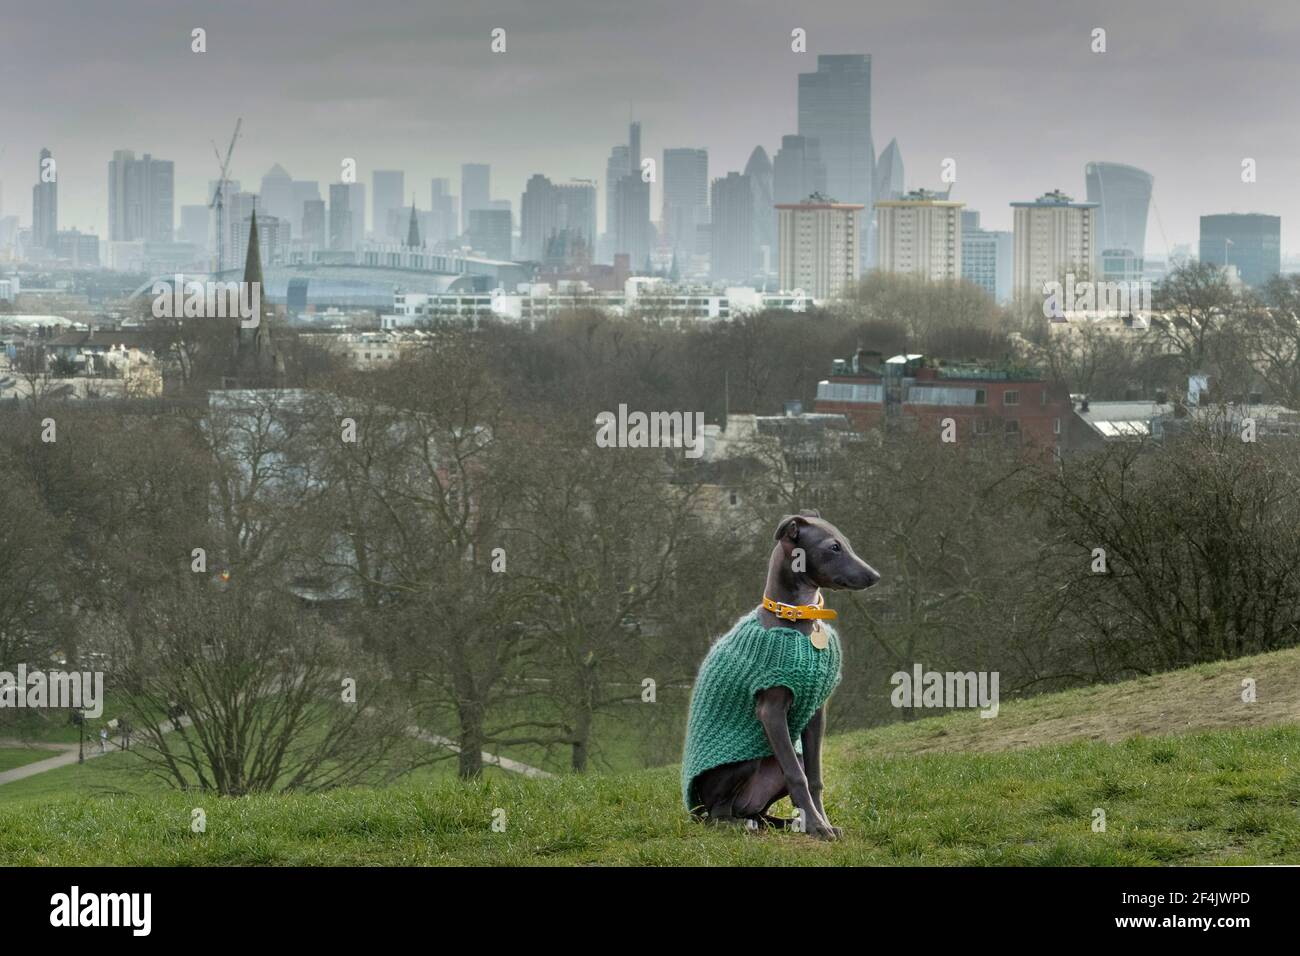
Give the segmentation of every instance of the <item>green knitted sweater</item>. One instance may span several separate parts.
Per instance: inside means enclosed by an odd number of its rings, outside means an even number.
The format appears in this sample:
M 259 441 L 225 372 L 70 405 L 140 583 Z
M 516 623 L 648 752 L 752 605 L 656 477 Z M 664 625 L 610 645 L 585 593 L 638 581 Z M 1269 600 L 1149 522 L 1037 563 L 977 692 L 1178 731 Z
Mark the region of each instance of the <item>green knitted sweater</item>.
M 728 633 L 712 646 L 701 666 L 692 692 L 681 772 L 683 798 L 688 810 L 695 808 L 694 779 L 702 773 L 720 765 L 773 755 L 763 729 L 755 713 L 755 692 L 765 688 L 785 685 L 794 695 L 788 715 L 788 731 L 797 751 L 801 750 L 799 738 L 806 725 L 831 694 L 841 678 L 841 651 L 837 635 L 824 620 L 821 626 L 828 631 L 828 647 L 818 651 L 808 637 L 791 627 L 781 626 L 765 629 L 759 620 L 757 608 L 739 620 Z

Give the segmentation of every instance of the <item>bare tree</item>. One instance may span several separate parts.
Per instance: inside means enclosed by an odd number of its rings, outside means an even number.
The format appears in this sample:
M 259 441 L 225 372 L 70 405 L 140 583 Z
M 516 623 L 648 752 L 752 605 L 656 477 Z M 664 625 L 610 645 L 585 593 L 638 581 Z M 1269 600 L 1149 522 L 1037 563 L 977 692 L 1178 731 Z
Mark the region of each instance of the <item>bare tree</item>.
M 173 588 L 150 599 L 133 624 L 134 635 L 120 621 L 111 628 L 109 646 L 118 682 L 140 743 L 136 748 L 147 772 L 174 787 L 234 796 L 263 792 L 316 791 L 336 786 L 391 779 L 417 762 L 401 695 L 375 666 L 350 649 L 326 622 L 287 604 L 279 594 L 242 585 L 224 589 L 182 578 Z

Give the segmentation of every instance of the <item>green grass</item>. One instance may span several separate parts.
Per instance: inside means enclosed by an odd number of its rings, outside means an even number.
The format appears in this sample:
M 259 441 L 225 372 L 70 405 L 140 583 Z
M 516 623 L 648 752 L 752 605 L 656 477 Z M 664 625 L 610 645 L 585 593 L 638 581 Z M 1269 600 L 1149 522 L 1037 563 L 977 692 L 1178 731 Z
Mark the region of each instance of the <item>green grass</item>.
M 599 718 L 590 775 L 567 775 L 567 748 L 501 748 L 504 755 L 563 774 L 552 780 L 530 780 L 492 767 L 474 784 L 456 780 L 454 759 L 419 768 L 388 789 L 356 788 L 324 794 L 232 799 L 175 791 L 141 773 L 137 755 L 119 753 L 0 786 L 0 861 L 23 864 L 607 864 L 1126 865 L 1300 863 L 1300 647 L 1256 657 L 1208 664 L 1137 680 L 1004 703 L 996 720 L 964 712 L 833 736 L 827 740 L 826 808 L 846 837 L 833 845 L 791 833 L 722 831 L 691 821 L 680 804 L 676 766 L 652 767 L 675 759 L 680 743 L 679 707 L 647 712 L 639 703 Z M 40 759 L 44 753 L 7 744 L 0 760 Z M 191 811 L 199 806 L 208 814 L 205 834 L 190 832 Z M 1258 701 L 1240 701 L 1245 676 L 1258 681 Z M 46 738 L 66 739 L 71 729 L 49 725 Z M 1092 830 L 1096 809 L 1105 811 L 1106 832 Z M 496 809 L 505 813 L 505 832 L 490 828 Z
M 355 789 L 318 795 L 229 799 L 181 793 L 51 799 L 34 797 L 0 805 L 0 858 L 11 863 L 72 865 L 555 864 L 745 865 L 820 864 L 1126 865 L 1300 863 L 1300 727 L 1289 725 L 1107 743 L 1085 742 L 991 753 L 938 753 L 883 758 L 872 752 L 871 732 L 828 740 L 827 810 L 846 838 L 826 844 L 798 834 L 717 829 L 691 821 L 679 803 L 676 768 L 532 780 L 498 772 L 469 785 L 450 777 L 380 790 Z M 191 832 L 192 809 L 206 813 L 206 833 Z M 1106 811 L 1106 832 L 1092 832 L 1094 808 Z M 505 811 L 505 832 L 494 832 L 491 825 L 495 810 Z

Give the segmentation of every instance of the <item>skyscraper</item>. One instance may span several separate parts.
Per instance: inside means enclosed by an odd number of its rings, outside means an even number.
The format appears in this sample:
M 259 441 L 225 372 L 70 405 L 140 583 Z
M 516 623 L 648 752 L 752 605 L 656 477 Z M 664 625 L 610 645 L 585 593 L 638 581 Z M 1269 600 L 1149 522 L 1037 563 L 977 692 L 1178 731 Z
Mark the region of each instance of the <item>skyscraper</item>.
M 547 258 L 548 245 L 552 239 L 564 235 L 571 246 L 579 243 L 589 250 L 594 239 L 595 225 L 595 185 L 590 183 L 555 184 L 542 174 L 535 174 L 529 180 L 521 199 L 520 213 L 521 235 L 521 257 L 526 260 L 541 261 Z
M 327 225 L 326 202 L 321 199 L 306 199 L 303 204 L 301 234 L 303 240 L 318 249 L 324 249 L 328 247 L 329 232 Z
M 1096 203 L 1087 202 L 1079 203 L 1058 190 L 1040 196 L 1037 201 L 1011 203 L 1014 212 L 1013 263 L 1013 296 L 1030 301 L 1042 298 L 1045 283 L 1061 281 L 1071 273 L 1078 282 L 1096 278 L 1099 264 L 1097 237 Z
M 880 271 L 909 274 L 936 281 L 957 280 L 962 274 L 962 221 L 960 213 L 964 203 L 952 201 L 926 190 L 917 190 L 896 200 L 880 200 L 875 203 L 878 223 L 878 255 Z
M 234 245 L 235 261 L 247 261 L 249 249 L 252 238 L 254 217 L 256 216 L 256 228 L 258 239 L 258 250 L 261 266 L 281 265 L 288 242 L 288 222 L 274 216 L 253 213 L 235 223 Z
M 619 185 L 624 177 L 630 172 L 629 149 L 626 145 L 615 145 L 611 150 L 606 167 L 605 188 L 606 204 L 605 233 L 611 253 L 619 231 L 618 215 L 619 205 Z M 607 257 L 612 261 L 612 257 Z
M 640 269 L 648 258 L 651 244 L 650 201 L 650 184 L 643 180 L 641 166 L 641 128 L 639 122 L 632 122 L 629 128 L 629 142 L 627 150 L 627 173 L 616 181 L 615 188 L 615 203 L 614 254 L 628 254 L 633 269 Z M 615 158 L 611 154 L 611 166 Z
M 711 188 L 711 207 L 712 213 L 710 274 L 714 280 L 738 283 L 748 282 L 752 278 L 756 265 L 754 258 L 754 206 L 753 189 L 749 179 L 741 173 L 729 172 L 726 177 L 714 179 Z
M 469 213 L 474 210 L 490 208 L 490 166 L 486 164 L 462 164 L 461 204 L 462 214 L 461 232 L 469 232 Z
M 670 148 L 663 151 L 662 187 L 663 195 L 662 219 L 664 228 L 671 241 L 675 254 L 686 256 L 709 251 L 696 248 L 698 226 L 709 222 L 708 150 L 688 148 Z
M 352 211 L 350 207 L 351 195 L 348 183 L 334 183 L 329 186 L 329 215 L 328 246 L 331 251 L 349 251 L 355 248 L 353 241 L 354 231 Z
M 775 271 L 777 254 L 776 245 L 776 221 L 777 213 L 774 206 L 773 166 L 761 144 L 753 149 L 743 173 L 750 183 L 753 202 L 753 260 L 755 271 L 762 272 Z
M 842 203 L 859 204 L 870 210 L 874 199 L 875 154 L 871 129 L 871 56 L 852 54 L 848 55 L 818 55 L 817 72 L 800 74 L 798 80 L 798 134 L 818 140 L 821 158 L 826 166 L 826 191 Z M 870 262 L 871 246 L 868 234 L 868 214 L 857 223 L 864 234 L 859 250 L 864 266 Z
M 293 235 L 300 237 L 304 236 L 304 207 L 306 202 L 322 200 L 318 181 L 302 181 L 294 180 L 292 186 L 292 195 L 293 203 L 290 218 L 290 225 Z
M 377 170 L 372 173 L 373 197 L 372 201 L 373 231 L 377 240 L 399 241 L 406 236 L 407 216 L 393 217 L 394 211 L 404 210 L 408 204 L 404 189 L 404 172 L 399 170 Z M 398 232 L 391 231 L 391 225 L 397 222 Z
M 1011 296 L 1012 280 L 1013 234 L 1008 231 L 985 230 L 981 228 L 979 211 L 962 211 L 962 251 L 961 270 L 962 278 L 982 288 L 1000 304 L 1008 302 Z
M 57 254 L 58 207 L 56 166 L 49 148 L 45 148 L 40 151 L 37 184 L 33 188 L 33 214 L 32 243 L 35 248 L 46 251 L 52 255 Z
M 170 161 L 156 160 L 147 153 L 138 160 L 130 149 L 115 151 L 108 165 L 108 197 L 109 241 L 129 241 L 172 242 L 174 229 L 174 164 Z
M 348 192 L 348 208 L 351 215 L 352 231 L 352 250 L 360 250 L 366 235 L 366 210 L 367 206 L 366 187 L 363 183 L 348 183 L 346 187 Z
M 510 261 L 512 257 L 512 215 L 509 209 L 489 209 L 470 209 L 469 226 L 466 237 L 473 250 L 490 259 Z
M 243 191 L 227 192 L 223 213 L 226 236 L 223 242 L 223 261 L 221 267 L 222 271 L 235 269 L 244 261 L 248 238 L 247 233 L 251 216 L 261 211 L 260 197 L 255 193 Z
M 859 204 L 840 203 L 819 194 L 814 194 L 797 203 L 778 204 L 779 281 L 782 290 L 789 292 L 800 290 L 808 297 L 821 300 L 839 298 L 850 290 L 859 277 L 861 256 L 858 248 L 861 232 L 859 220 L 864 208 Z
M 1145 236 L 1153 183 L 1152 175 L 1133 166 L 1107 162 L 1091 162 L 1084 166 L 1088 201 L 1098 204 L 1097 223 L 1099 254 L 1104 262 L 1126 263 L 1117 275 L 1113 269 L 1102 277 L 1124 282 L 1140 279 L 1143 270 Z
M 904 169 L 899 148 L 896 139 L 892 139 L 881 154 L 876 166 L 874 182 L 874 192 L 876 200 L 889 200 L 901 198 L 905 194 Z
M 819 145 L 815 139 L 796 135 L 785 135 L 773 161 L 773 189 L 774 203 L 796 204 L 812 194 L 824 194 L 826 190 L 826 176 L 825 167 L 821 160 Z
M 1201 261 L 1222 266 L 1235 266 L 1242 281 L 1252 287 L 1262 286 L 1281 271 L 1280 246 L 1280 216 L 1251 213 L 1210 215 L 1200 217 L 1200 237 L 1199 244 Z
M 454 238 L 460 234 L 459 219 L 455 195 L 451 194 L 449 180 L 445 178 L 433 178 L 431 182 L 430 228 L 425 232 L 425 239 L 431 246 Z
M 277 162 L 262 178 L 259 192 L 260 204 L 266 215 L 276 217 L 280 222 L 272 225 L 260 220 L 259 227 L 263 248 L 267 247 L 270 233 L 282 231 L 292 223 L 294 215 L 294 184 L 292 176 Z

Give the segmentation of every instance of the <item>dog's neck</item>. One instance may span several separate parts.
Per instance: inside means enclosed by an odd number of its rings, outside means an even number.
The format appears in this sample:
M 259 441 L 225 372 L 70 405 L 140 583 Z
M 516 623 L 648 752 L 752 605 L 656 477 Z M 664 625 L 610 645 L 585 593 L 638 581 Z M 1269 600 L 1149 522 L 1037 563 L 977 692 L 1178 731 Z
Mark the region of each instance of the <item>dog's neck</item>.
M 764 596 L 780 603 L 794 605 L 814 605 L 819 603 L 819 587 L 805 574 L 792 571 L 789 556 L 785 554 L 782 544 L 778 542 L 771 555 L 764 592 Z M 764 610 L 760 613 L 766 626 L 770 627 L 777 623 L 787 627 L 792 626 L 806 633 L 812 626 L 812 621 L 780 622 L 769 612 Z

